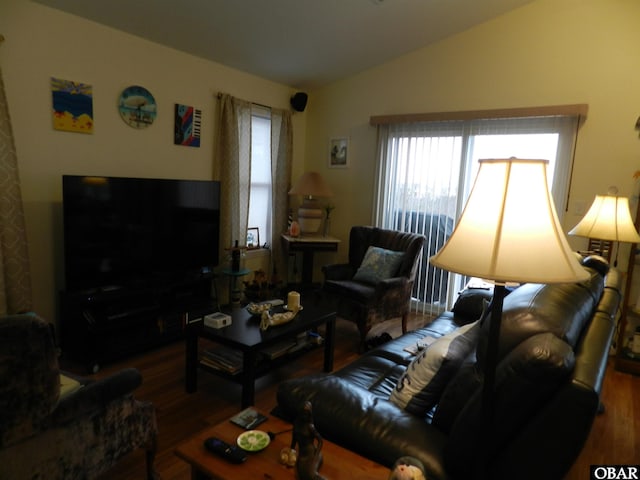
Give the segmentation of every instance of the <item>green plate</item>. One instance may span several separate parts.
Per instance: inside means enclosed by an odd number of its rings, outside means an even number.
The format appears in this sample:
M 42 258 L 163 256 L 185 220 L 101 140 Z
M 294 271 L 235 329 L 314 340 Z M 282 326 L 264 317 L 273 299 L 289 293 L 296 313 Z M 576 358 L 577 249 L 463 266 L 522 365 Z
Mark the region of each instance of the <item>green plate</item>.
M 270 442 L 270 438 L 266 432 L 259 430 L 250 430 L 245 432 L 238 436 L 237 441 L 237 445 L 244 450 L 250 452 L 257 452 L 262 450 L 268 446 Z

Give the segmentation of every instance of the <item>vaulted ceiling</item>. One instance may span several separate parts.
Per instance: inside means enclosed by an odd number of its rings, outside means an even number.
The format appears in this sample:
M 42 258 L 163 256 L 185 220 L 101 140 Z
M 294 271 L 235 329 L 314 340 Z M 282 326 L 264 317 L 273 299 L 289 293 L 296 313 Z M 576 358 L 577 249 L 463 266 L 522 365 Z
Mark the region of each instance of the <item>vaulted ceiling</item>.
M 133 0 L 88 1 L 84 0 L 35 0 L 40 3 L 147 39 L 164 45 L 299 89 L 313 89 L 372 67 L 462 31 L 528 3 L 534 0 Z

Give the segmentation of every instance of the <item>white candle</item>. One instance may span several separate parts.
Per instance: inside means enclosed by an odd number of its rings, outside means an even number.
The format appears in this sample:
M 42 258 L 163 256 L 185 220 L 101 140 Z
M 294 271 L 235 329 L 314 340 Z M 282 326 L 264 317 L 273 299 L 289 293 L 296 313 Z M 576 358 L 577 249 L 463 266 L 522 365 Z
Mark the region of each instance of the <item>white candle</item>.
M 292 291 L 288 293 L 287 304 L 287 306 L 288 310 L 299 310 L 300 306 L 300 295 L 298 292 Z

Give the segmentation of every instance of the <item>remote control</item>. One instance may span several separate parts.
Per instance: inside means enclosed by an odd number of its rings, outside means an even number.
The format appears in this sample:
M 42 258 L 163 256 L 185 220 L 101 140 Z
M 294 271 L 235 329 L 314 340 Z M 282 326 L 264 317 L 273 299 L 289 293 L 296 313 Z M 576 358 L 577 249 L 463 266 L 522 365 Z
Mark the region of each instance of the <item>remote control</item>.
M 205 440 L 204 443 L 205 448 L 210 452 L 222 457 L 223 458 L 232 463 L 242 463 L 246 460 L 247 456 L 239 447 L 227 443 L 218 438 L 210 437 Z

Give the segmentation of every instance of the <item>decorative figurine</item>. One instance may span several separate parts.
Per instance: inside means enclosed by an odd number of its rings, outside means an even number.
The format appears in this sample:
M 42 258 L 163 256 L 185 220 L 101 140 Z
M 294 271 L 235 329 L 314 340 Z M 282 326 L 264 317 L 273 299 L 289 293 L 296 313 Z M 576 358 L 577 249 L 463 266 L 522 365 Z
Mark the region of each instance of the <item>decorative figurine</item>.
M 296 464 L 296 476 L 297 480 L 326 480 L 318 472 L 323 460 L 321 451 L 323 443 L 322 438 L 313 423 L 312 412 L 312 404 L 306 400 L 300 413 L 295 420 L 293 430 L 291 448 L 293 451 L 298 444 L 298 452 Z
M 271 314 L 269 310 L 265 310 L 261 312 L 261 317 L 260 330 L 265 331 L 271 326 L 275 326 L 290 322 L 296 315 L 298 311 L 289 311 L 281 313 Z
M 402 456 L 395 463 L 388 480 L 426 480 L 426 473 L 423 464 L 416 458 L 408 456 Z

